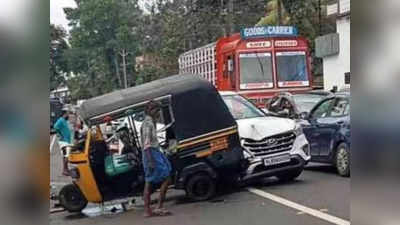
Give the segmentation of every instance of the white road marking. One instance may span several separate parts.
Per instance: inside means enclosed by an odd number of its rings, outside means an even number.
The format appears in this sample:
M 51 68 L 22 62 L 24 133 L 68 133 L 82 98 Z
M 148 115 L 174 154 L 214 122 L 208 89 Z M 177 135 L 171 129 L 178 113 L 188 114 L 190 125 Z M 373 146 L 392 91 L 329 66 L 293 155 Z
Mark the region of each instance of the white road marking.
M 288 200 L 283 198 L 263 191 L 258 189 L 252 188 L 247 188 L 248 191 L 259 196 L 263 197 L 278 203 L 286 206 L 303 212 L 310 215 L 337 225 L 350 225 L 350 221 L 345 220 L 325 213 L 318 210 L 313 209 L 299 204 Z

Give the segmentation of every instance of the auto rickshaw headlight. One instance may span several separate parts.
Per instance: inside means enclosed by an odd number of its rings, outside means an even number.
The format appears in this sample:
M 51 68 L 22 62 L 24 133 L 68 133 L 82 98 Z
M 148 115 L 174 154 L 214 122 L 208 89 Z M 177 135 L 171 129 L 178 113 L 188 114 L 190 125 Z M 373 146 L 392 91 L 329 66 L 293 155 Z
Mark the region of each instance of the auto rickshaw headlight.
M 77 179 L 81 178 L 80 177 L 79 169 L 77 168 L 73 168 L 71 169 L 70 170 L 70 174 L 71 178 Z

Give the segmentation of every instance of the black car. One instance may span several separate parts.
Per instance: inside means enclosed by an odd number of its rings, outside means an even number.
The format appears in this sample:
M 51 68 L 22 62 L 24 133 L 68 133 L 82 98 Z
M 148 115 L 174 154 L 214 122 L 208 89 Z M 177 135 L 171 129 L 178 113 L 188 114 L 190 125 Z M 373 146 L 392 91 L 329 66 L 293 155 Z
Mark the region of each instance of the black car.
M 303 128 L 303 131 L 310 144 L 311 162 L 317 162 L 328 163 L 336 166 L 338 173 L 342 176 L 350 176 L 350 96 L 350 92 L 341 92 L 327 97 L 319 102 L 311 109 L 310 113 L 305 112 L 301 114 L 302 119 L 300 122 Z

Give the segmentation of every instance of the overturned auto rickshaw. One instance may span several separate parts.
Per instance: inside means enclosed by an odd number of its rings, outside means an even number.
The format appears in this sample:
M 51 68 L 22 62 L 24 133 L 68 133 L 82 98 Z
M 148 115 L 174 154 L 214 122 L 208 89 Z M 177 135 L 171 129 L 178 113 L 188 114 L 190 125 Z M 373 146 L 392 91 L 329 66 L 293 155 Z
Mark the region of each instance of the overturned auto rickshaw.
M 63 187 L 59 194 L 60 204 L 71 212 L 78 212 L 85 208 L 88 202 L 99 203 L 142 194 L 144 183 L 144 175 L 141 157 L 142 151 L 139 132 L 145 106 L 149 101 L 155 99 L 162 104 L 161 121 L 162 127 L 158 134 L 162 141 L 161 145 L 169 159 L 173 168 L 171 173 L 174 189 L 184 189 L 190 198 L 196 200 L 205 200 L 210 198 L 215 194 L 217 183 L 225 179 L 237 180 L 246 165 L 240 143 L 237 126 L 235 121 L 221 97 L 213 86 L 208 82 L 193 75 L 176 75 L 127 89 L 120 90 L 87 100 L 81 106 L 78 112 L 80 117 L 89 128 L 86 137 L 80 146 L 75 146 L 69 157 L 73 182 Z M 125 150 L 120 154 L 113 153 L 109 150 L 100 125 L 104 123 L 106 117 L 106 121 L 128 118 L 125 140 Z

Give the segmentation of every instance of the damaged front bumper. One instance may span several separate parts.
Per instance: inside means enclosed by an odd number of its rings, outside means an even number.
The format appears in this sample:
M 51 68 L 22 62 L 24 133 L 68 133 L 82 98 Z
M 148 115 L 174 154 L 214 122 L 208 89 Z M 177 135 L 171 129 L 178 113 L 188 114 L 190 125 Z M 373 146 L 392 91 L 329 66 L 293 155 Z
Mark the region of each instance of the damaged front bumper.
M 300 134 L 302 135 L 297 136 L 291 150 L 286 152 L 281 152 L 273 154 L 256 157 L 252 156 L 248 158 L 248 166 L 245 172 L 244 176 L 241 177 L 240 182 L 243 183 L 248 183 L 262 178 L 274 176 L 293 170 L 303 169 L 305 165 L 309 162 L 310 158 L 310 147 L 308 142 L 304 134 Z M 279 157 L 283 155 L 289 155 L 290 161 L 273 165 L 265 166 L 264 160 L 267 158 Z

